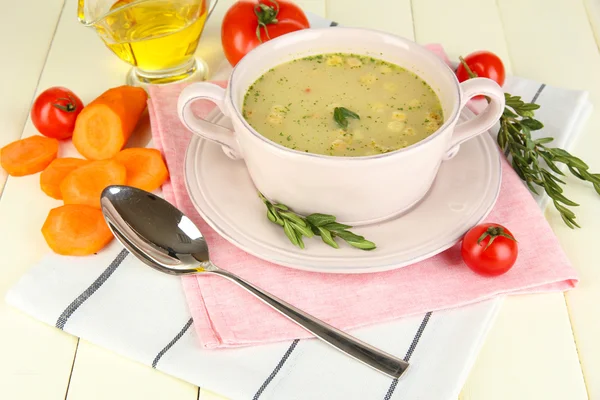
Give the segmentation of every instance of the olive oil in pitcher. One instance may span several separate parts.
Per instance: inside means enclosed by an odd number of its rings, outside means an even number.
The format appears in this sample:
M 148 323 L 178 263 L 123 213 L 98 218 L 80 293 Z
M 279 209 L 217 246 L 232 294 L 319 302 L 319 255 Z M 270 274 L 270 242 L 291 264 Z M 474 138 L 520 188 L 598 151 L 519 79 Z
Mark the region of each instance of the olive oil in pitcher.
M 137 81 L 143 84 L 152 83 L 167 83 L 183 79 L 193 74 L 198 69 L 194 55 L 209 12 L 206 6 L 206 0 L 119 0 L 110 7 L 105 16 L 92 24 L 107 47 L 121 59 L 135 67 L 127 81 Z

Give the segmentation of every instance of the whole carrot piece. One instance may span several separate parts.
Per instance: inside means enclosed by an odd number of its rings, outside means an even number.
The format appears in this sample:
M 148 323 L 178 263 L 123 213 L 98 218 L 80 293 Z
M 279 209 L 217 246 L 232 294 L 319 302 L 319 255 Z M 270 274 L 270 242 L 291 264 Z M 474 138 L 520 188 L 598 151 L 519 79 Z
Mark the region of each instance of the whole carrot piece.
M 112 158 L 123 148 L 133 131 L 146 107 L 147 95 L 144 89 L 126 85 L 110 89 L 101 95 L 85 107 L 77 118 L 72 139 L 74 145 L 81 155 L 92 160 L 100 160 Z

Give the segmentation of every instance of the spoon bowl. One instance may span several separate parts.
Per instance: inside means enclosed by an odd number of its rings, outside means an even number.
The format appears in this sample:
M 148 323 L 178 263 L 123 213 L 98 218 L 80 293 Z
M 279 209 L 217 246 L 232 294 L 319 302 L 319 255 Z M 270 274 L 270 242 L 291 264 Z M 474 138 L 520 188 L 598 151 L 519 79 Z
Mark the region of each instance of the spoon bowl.
M 141 261 L 158 271 L 172 275 L 209 274 L 218 275 L 240 286 L 271 307 L 333 347 L 375 369 L 393 378 L 399 378 L 408 367 L 408 363 L 355 338 L 335 328 L 255 286 L 251 283 L 213 264 L 209 258 L 208 246 L 202 234 L 192 221 L 179 210 L 165 200 L 151 193 L 129 186 L 113 185 L 104 189 L 101 196 L 101 208 L 107 224 L 119 242 Z
M 106 188 L 101 195 L 101 208 L 109 227 L 117 239 L 131 252 L 148 265 L 160 271 L 174 275 L 181 275 L 201 272 L 198 267 L 209 261 L 208 246 L 201 233 L 192 221 L 176 208 L 156 195 L 128 186 L 120 186 L 114 185 Z

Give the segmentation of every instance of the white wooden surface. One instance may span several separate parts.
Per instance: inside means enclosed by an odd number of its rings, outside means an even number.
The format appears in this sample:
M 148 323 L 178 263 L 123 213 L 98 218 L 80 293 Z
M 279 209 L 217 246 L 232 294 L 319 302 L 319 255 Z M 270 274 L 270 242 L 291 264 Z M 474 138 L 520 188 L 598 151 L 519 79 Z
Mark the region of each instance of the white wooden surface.
M 63 0 L 48 0 L 39 2 L 36 12 L 32 13 L 32 7 L 23 6 L 20 2 L 1 2 L 3 11 L 0 15 L 0 39 L 2 54 L 0 88 L 2 95 L 0 99 L 0 141 L 0 147 L 20 137 L 28 117 L 28 106 L 31 102 L 51 44 L 63 4 Z M 0 194 L 7 177 L 6 173 L 0 168 Z
M 600 4 L 596 0 L 372 0 L 367 3 L 355 0 L 297 0 L 305 9 L 344 24 L 381 29 L 413 39 L 420 43 L 441 42 L 452 57 L 480 49 L 489 49 L 498 54 L 511 72 L 551 84 L 588 90 L 596 109 L 600 108 Z M 566 251 L 581 275 L 581 286 L 565 296 L 560 294 L 514 297 L 507 300 L 459 398 L 473 400 L 516 399 L 600 399 L 600 321 L 595 310 L 600 300 L 600 270 L 594 251 L 600 229 L 600 198 L 588 188 L 570 179 L 568 194 L 581 203 L 577 213 L 584 229 L 573 231 L 565 228 L 553 209 L 547 210 L 547 216 Z M 35 94 L 50 86 L 63 85 L 73 89 L 86 103 L 105 89 L 122 83 L 127 68 L 104 47 L 93 31 L 79 26 L 76 20 L 76 0 L 36 0 L 30 2 L 4 1 L 0 21 L 0 90 L 0 145 L 36 133 L 28 118 L 28 110 Z M 220 397 L 48 327 L 10 308 L 2 301 L 0 305 L 0 399 L 116 399 L 134 399 L 216 400 Z M 0 294 L 3 298 L 7 290 L 47 249 L 39 231 L 48 209 L 58 203 L 40 194 L 37 175 L 28 177 L 8 180 L 0 201 Z M 205 31 L 198 53 L 214 69 L 222 62 L 219 37 L 220 19 L 233 0 L 221 0 Z M 600 171 L 600 160 L 596 154 L 600 144 L 600 112 L 595 110 L 573 152 L 587 161 L 595 171 Z M 0 194 L 6 177 L 0 173 Z

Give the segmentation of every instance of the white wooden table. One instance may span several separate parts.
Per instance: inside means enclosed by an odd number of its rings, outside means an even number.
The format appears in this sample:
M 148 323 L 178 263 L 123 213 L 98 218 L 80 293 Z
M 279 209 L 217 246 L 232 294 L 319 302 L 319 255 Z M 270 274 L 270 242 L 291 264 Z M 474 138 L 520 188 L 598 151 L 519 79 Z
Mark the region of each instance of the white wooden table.
M 559 86 L 588 90 L 595 109 L 573 151 L 599 173 L 600 122 L 600 0 L 297 0 L 304 9 L 348 25 L 382 29 L 423 43 L 442 42 L 452 58 L 480 49 L 489 49 L 500 56 L 511 73 Z M 600 399 L 600 321 L 597 310 L 600 299 L 600 264 L 596 257 L 600 232 L 600 198 L 591 190 L 570 178 L 567 194 L 581 203 L 576 213 L 584 229 L 573 231 L 565 227 L 554 209 L 547 210 L 547 217 L 581 277 L 580 288 L 569 293 L 514 297 L 507 300 L 465 385 L 460 398 L 478 400 L 515 399 Z M 109 87 L 122 84 L 128 68 L 104 47 L 94 32 L 79 25 L 76 18 L 76 0 L 37 0 L 26 2 L 2 1 L 0 17 L 0 145 L 36 133 L 27 113 L 37 93 L 51 86 L 60 85 L 70 87 L 87 103 Z M 2 300 L 0 307 L 0 399 L 90 400 L 97 399 L 171 399 L 175 400 L 218 399 L 217 395 L 128 360 L 34 320 L 9 307 Z M 48 209 L 59 203 L 42 195 L 38 185 L 38 175 L 9 180 L 0 170 L 0 294 L 3 298 L 9 287 L 48 250 L 39 232 Z M 221 0 L 208 23 L 197 54 L 215 68 L 222 60 L 219 35 L 222 16 L 233 0 Z

